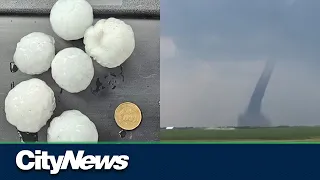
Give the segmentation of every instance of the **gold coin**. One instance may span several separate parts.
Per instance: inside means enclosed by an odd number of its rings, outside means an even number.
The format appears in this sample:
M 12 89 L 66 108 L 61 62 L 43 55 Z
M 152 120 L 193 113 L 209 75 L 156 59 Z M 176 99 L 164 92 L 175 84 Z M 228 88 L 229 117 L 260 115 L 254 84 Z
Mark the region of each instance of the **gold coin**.
M 121 104 L 116 108 L 114 117 L 116 122 L 119 127 L 125 130 L 132 130 L 138 127 L 141 122 L 142 116 L 141 112 L 138 106 L 130 102 L 126 102 Z

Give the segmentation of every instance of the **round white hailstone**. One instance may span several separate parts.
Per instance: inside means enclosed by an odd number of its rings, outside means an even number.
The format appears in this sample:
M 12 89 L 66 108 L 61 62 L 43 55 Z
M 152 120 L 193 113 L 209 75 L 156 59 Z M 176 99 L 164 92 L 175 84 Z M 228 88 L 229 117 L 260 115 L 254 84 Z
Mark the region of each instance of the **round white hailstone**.
M 85 49 L 88 54 L 101 65 L 105 67 L 112 68 L 119 66 L 127 60 L 130 56 L 134 50 L 135 44 L 134 33 L 130 25 L 126 24 L 124 21 L 114 18 L 110 18 L 106 19 L 99 20 L 94 26 L 89 27 L 85 33 L 84 38 Z
M 16 50 L 13 57 L 14 62 L 17 66 L 21 72 L 32 75 L 40 74 L 48 70 L 55 55 L 55 49 L 54 42 L 55 44 L 54 38 L 46 34 L 39 32 L 33 32 L 23 37 L 17 44 Z
M 49 142 L 97 142 L 98 140 L 98 133 L 95 125 L 88 117 L 77 110 L 69 110 L 64 112 L 58 117 L 56 117 L 52 120 L 48 129 L 47 140 Z
M 52 115 L 54 110 L 56 106 L 55 100 L 54 93 L 50 87 L 43 81 L 36 78 L 34 78 L 29 80 L 21 82 L 12 89 L 8 94 L 5 100 L 5 110 L 7 121 L 11 124 L 17 127 L 18 130 L 24 132 L 29 132 L 33 133 L 37 132 L 45 125 Z
M 83 38 L 85 32 L 87 28 L 91 26 L 93 22 L 93 10 L 90 4 L 85 0 L 58 0 L 54 5 L 51 10 L 50 15 L 50 22 L 54 32 L 60 37 L 66 40 L 75 40 Z
M 52 76 L 56 83 L 63 89 L 71 93 L 77 93 L 86 89 L 90 84 L 93 78 L 94 74 L 94 69 L 93 64 L 91 59 L 85 52 L 78 48 L 72 48 L 67 48 L 57 53 L 57 54 L 52 62 L 51 66 Z

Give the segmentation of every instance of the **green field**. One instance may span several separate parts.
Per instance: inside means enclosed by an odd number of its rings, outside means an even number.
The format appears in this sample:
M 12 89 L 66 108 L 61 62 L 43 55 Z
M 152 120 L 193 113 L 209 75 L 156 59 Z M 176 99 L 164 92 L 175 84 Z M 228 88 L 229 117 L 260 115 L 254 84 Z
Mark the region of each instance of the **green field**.
M 320 141 L 320 126 L 315 127 L 283 127 L 261 128 L 237 128 L 233 130 L 218 130 L 194 129 L 183 129 L 161 130 L 160 133 L 160 137 L 161 141 Z

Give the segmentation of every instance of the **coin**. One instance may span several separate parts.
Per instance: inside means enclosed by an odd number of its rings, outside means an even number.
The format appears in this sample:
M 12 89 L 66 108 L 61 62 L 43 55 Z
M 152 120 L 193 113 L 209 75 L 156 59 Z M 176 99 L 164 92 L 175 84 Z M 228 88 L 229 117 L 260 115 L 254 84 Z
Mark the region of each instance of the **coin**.
M 130 102 L 126 102 L 121 104 L 116 108 L 114 117 L 116 122 L 119 127 L 125 130 L 132 130 L 138 127 L 141 122 L 142 116 L 141 112 L 138 106 Z

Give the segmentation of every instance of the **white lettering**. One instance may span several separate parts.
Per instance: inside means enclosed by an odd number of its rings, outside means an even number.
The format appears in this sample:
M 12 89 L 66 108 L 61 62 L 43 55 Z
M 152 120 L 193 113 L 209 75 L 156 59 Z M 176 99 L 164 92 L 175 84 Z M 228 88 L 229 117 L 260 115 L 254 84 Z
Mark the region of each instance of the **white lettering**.
M 29 162 L 29 163 L 25 165 L 24 163 L 23 165 L 23 157 L 26 156 L 30 159 L 30 158 L 34 158 L 34 156 L 33 152 L 32 152 L 28 150 L 23 150 L 19 152 L 16 157 L 16 164 L 18 167 L 19 168 L 22 170 L 29 170 L 33 168 L 35 164 L 34 162 Z
M 73 151 L 67 150 L 64 155 L 59 155 L 57 158 L 53 155 L 48 155 L 47 151 L 36 150 L 34 153 L 28 150 L 22 150 L 17 154 L 16 159 L 16 165 L 22 170 L 29 170 L 33 169 L 38 170 L 46 170 L 50 171 L 50 174 L 59 174 L 60 170 L 64 170 L 68 168 L 69 164 L 73 170 L 89 170 L 93 168 L 96 169 L 101 169 L 110 170 L 108 169 L 122 170 L 128 167 L 129 156 L 125 155 L 104 156 L 96 155 L 97 156 L 92 155 L 88 155 L 84 156 L 85 152 L 84 150 L 78 151 L 76 157 Z M 27 164 L 24 164 L 23 160 L 25 156 L 29 159 Z
M 43 151 L 42 154 L 42 168 L 45 170 L 50 170 L 51 168 L 49 164 L 49 159 L 48 152 L 47 151 Z
M 41 151 L 40 150 L 36 150 L 34 154 L 35 154 L 35 170 L 41 170 L 42 168 L 42 160 Z
M 129 156 L 125 155 L 121 155 L 117 158 L 116 163 L 118 164 L 114 165 L 113 164 L 113 168 L 116 170 L 122 170 L 128 167 L 128 163 L 127 161 L 129 160 Z
M 101 156 L 96 156 L 96 165 L 95 169 L 102 169 L 103 165 L 104 167 L 104 169 L 109 169 L 107 170 L 111 169 L 111 168 L 116 161 L 116 159 L 119 157 L 117 156 L 112 156 L 110 161 L 110 156 L 104 156 L 102 160 L 101 161 Z
M 50 161 L 52 166 L 52 170 L 50 170 L 50 173 L 53 174 L 58 174 L 59 172 L 64 159 L 64 156 L 58 156 L 58 157 L 57 161 L 54 156 L 50 156 Z
M 88 170 L 93 168 L 94 166 L 95 163 L 96 165 L 96 158 L 94 156 L 90 155 L 86 156 L 82 159 L 82 164 L 80 166 L 81 169 L 84 170 Z
M 62 169 L 66 170 L 69 164 L 69 162 L 73 170 L 78 170 L 80 166 L 80 163 L 83 157 L 84 153 L 84 151 L 82 150 L 78 151 L 77 156 L 78 157 L 75 157 L 73 151 L 68 150 L 65 154 L 65 158 L 61 168 Z

